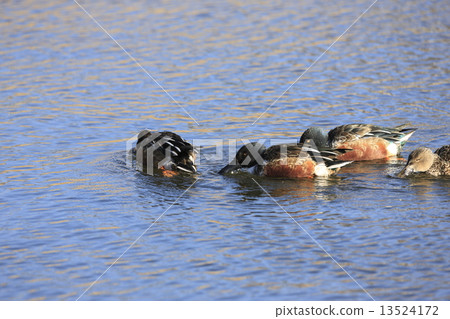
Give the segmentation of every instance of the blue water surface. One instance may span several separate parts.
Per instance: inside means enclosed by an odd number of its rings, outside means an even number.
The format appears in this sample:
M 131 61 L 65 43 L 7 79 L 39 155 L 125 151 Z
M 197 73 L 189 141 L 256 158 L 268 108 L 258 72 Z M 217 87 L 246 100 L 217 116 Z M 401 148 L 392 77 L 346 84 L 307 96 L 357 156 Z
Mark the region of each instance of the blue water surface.
M 337 176 L 325 179 L 286 180 L 257 177 L 244 172 L 231 177 L 215 173 L 228 162 L 228 140 L 245 140 L 298 138 L 305 128 L 316 124 L 329 129 L 341 124 L 359 122 L 390 126 L 406 123 L 418 129 L 403 149 L 403 158 L 417 146 L 439 147 L 449 143 L 449 72 L 448 37 L 450 10 L 449 1 L 378 1 L 352 26 L 373 1 L 185 1 L 78 1 L 105 30 L 101 29 L 75 1 L 22 1 L 3 1 L 0 19 L 0 137 L 0 300 L 448 300 L 450 296 L 449 179 L 418 177 L 404 180 L 394 176 L 404 164 L 404 158 L 350 164 Z M 126 142 L 143 128 L 175 131 L 189 141 L 224 140 L 223 158 L 210 159 L 216 148 L 202 147 L 198 175 L 190 177 L 145 176 L 126 165 Z

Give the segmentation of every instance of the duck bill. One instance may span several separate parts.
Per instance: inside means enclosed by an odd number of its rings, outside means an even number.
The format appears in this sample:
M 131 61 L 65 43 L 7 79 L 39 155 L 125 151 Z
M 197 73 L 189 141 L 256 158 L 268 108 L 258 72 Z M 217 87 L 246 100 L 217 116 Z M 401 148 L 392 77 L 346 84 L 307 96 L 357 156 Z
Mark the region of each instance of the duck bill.
M 414 169 L 409 166 L 405 166 L 402 170 L 398 175 L 398 177 L 404 177 L 408 176 L 415 171 L 414 170 Z
M 223 175 L 226 174 L 232 173 L 239 169 L 242 166 L 238 165 L 236 165 L 230 164 L 226 166 L 219 171 L 219 174 Z

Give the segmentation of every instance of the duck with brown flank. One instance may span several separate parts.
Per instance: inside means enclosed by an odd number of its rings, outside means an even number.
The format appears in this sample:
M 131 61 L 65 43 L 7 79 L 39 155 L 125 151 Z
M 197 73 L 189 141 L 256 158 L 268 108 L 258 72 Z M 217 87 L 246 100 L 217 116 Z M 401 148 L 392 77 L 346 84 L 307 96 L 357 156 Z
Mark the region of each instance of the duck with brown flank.
M 357 161 L 381 159 L 399 155 L 404 145 L 411 136 L 417 130 L 414 128 L 407 128 L 405 124 L 391 128 L 384 127 L 368 124 L 349 124 L 338 126 L 327 133 L 322 129 L 318 127 L 312 127 L 306 130 L 301 137 L 299 143 L 302 143 L 310 138 L 319 147 L 328 147 L 338 149 L 353 149 L 348 152 L 337 157 L 339 160 L 350 161 Z
M 337 159 L 338 155 L 343 154 L 349 150 L 342 149 L 340 150 L 335 150 L 327 148 L 318 149 L 306 143 L 301 145 L 295 144 L 284 144 L 272 146 L 266 149 L 262 144 L 256 143 L 249 143 L 240 148 L 232 162 L 220 170 L 219 174 L 233 173 L 241 168 L 253 168 L 255 174 L 271 177 L 296 178 L 312 177 L 317 176 L 327 176 L 335 174 L 341 167 L 351 163 L 351 161 L 342 161 Z

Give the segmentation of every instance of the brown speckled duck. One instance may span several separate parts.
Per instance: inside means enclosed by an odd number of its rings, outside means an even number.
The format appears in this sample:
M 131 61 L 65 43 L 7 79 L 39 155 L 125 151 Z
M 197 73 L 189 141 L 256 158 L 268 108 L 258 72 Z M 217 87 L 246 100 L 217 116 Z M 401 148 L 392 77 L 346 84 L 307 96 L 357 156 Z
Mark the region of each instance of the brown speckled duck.
M 399 174 L 399 177 L 402 177 L 410 175 L 413 173 L 425 173 L 434 176 L 450 175 L 450 144 L 437 149 L 434 154 L 431 149 L 424 147 L 420 147 L 410 153 L 406 166 L 403 169 Z

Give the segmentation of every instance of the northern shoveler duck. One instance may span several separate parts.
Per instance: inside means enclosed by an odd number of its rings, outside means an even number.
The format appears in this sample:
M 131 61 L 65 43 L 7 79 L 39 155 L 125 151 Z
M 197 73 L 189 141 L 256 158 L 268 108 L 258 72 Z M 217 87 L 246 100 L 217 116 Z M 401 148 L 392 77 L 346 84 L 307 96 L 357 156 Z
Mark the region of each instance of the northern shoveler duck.
M 398 155 L 406 142 L 416 130 L 415 128 L 407 128 L 405 124 L 393 128 L 389 128 L 366 124 L 349 124 L 336 127 L 327 133 L 322 129 L 317 127 L 312 127 L 306 130 L 301 137 L 299 143 L 302 143 L 310 138 L 318 147 L 328 147 L 338 149 L 350 149 L 352 150 L 336 157 L 340 160 L 349 161 L 356 161 L 380 159 Z
M 411 175 L 413 173 L 420 172 L 428 174 L 433 176 L 450 175 L 450 144 L 437 149 L 434 154 L 431 149 L 425 147 L 421 147 L 411 152 L 408 158 L 407 164 L 399 174 L 400 177 Z
M 135 149 L 136 163 L 139 170 L 146 174 L 152 174 L 154 169 L 160 170 L 164 176 L 170 177 L 179 174 L 180 172 L 193 173 L 197 171 L 195 164 L 194 164 L 196 153 L 192 145 L 176 134 L 168 131 L 158 132 L 145 129 L 139 133 Z
M 343 161 L 337 160 L 337 156 L 348 151 L 343 149 L 338 150 L 326 149 L 318 149 L 306 143 L 302 145 L 296 144 L 284 144 L 272 146 L 266 149 L 262 144 L 256 143 L 249 143 L 240 148 L 232 162 L 220 170 L 218 174 L 224 174 L 231 173 L 241 168 L 250 168 L 254 167 L 254 173 L 265 176 L 272 177 L 299 178 L 319 176 L 328 176 L 336 173 L 341 167 L 351 163 L 351 161 Z

